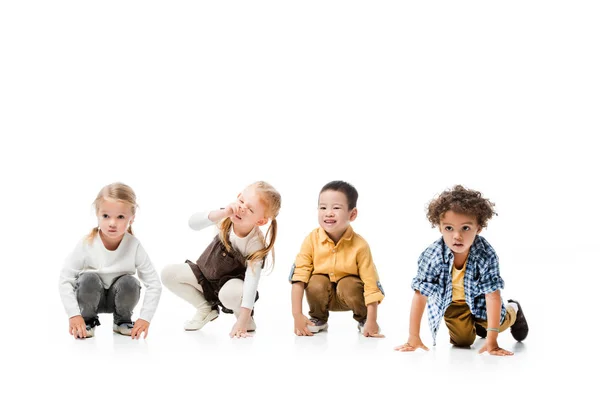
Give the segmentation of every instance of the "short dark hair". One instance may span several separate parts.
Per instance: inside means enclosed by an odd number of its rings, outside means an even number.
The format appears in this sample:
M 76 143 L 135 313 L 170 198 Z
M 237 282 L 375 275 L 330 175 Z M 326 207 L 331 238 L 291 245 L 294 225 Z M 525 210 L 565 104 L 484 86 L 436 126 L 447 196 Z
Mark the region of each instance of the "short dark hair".
M 331 190 L 341 192 L 346 196 L 348 203 L 349 210 L 356 208 L 358 197 L 358 193 L 355 187 L 348 183 L 344 181 L 332 181 L 328 183 L 321 189 L 320 194 L 326 191 Z
M 427 213 L 427 217 L 433 227 L 438 226 L 443 215 L 448 211 L 453 211 L 460 214 L 470 215 L 476 217 L 478 225 L 484 228 L 487 226 L 487 221 L 497 214 L 494 209 L 495 204 L 486 198 L 483 198 L 481 193 L 477 191 L 468 189 L 460 185 L 457 185 L 452 188 L 443 192 L 429 203 Z

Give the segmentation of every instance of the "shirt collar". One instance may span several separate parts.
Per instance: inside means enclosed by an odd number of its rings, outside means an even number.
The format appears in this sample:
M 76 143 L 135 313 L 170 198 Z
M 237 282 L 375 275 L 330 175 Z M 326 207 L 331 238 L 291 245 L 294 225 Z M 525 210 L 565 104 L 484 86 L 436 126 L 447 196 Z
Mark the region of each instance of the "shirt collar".
M 318 238 L 320 243 L 324 243 L 327 241 L 329 241 L 333 243 L 333 241 L 327 234 L 322 227 L 320 227 L 318 233 Z M 350 224 L 339 241 L 338 244 L 344 240 L 350 240 L 353 238 L 354 234 L 353 228 Z

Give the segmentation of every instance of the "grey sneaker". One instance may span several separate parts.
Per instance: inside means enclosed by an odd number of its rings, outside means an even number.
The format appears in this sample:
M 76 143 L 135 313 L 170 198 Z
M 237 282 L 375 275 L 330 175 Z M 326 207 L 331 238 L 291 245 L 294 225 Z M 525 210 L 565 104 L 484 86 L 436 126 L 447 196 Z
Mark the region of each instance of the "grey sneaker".
M 329 329 L 328 328 L 328 323 L 315 318 L 311 318 L 310 321 L 314 323 L 316 325 L 308 325 L 308 330 L 312 333 L 317 333 L 321 331 Z
M 134 325 L 131 323 L 123 323 L 119 325 L 113 324 L 113 331 L 122 335 L 129 336 L 130 336 Z

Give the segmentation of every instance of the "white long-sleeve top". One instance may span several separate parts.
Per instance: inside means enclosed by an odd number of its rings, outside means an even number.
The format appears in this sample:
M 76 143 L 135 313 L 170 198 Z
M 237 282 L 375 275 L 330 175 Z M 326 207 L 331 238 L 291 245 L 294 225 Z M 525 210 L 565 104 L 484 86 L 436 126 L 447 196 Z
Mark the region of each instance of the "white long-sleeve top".
M 133 275 L 137 274 L 140 279 L 145 286 L 146 290 L 142 307 L 140 313 L 140 318 L 150 322 L 157 308 L 162 288 L 160 279 L 147 254 L 136 237 L 126 232 L 121 242 L 116 250 L 112 251 L 106 249 L 98 232 L 91 243 L 84 237 L 67 258 L 60 275 L 59 284 L 59 290 L 63 304 L 69 318 L 81 314 L 75 293 L 75 284 L 78 277 L 84 273 L 96 273 L 101 278 L 104 288 L 108 289 L 118 277 L 128 274 Z
M 229 239 L 234 249 L 241 253 L 245 257 L 259 250 L 264 249 L 265 245 L 264 235 L 257 225 L 246 237 L 240 237 L 235 234 L 232 226 L 229 235 Z M 243 287 L 242 303 L 241 306 L 252 310 L 254 306 L 258 285 L 260 278 L 263 264 L 263 260 L 253 263 L 252 267 L 246 261 L 246 270 Z M 197 213 L 191 216 L 189 220 L 189 225 L 192 230 L 200 230 L 216 224 L 208 218 L 210 211 Z

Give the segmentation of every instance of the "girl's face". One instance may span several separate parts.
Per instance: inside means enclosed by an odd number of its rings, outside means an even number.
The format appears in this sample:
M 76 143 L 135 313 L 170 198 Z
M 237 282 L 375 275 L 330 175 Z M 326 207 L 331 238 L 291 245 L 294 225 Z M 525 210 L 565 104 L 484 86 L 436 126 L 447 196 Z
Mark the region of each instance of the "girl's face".
M 98 226 L 103 236 L 111 242 L 120 242 L 123 236 L 134 219 L 134 216 L 131 211 L 131 206 L 123 202 L 105 198 L 100 205 L 97 215 L 98 221 Z
M 250 230 L 256 226 L 260 226 L 267 223 L 267 219 L 265 216 L 266 212 L 266 208 L 260 198 L 256 191 L 253 187 L 248 187 L 243 192 L 238 195 L 237 202 L 239 208 L 237 213 L 235 213 L 230 218 L 234 225 L 245 230 Z
M 478 225 L 476 217 L 470 215 L 460 214 L 453 211 L 447 211 L 440 219 L 440 224 L 439 228 L 445 243 L 454 253 L 458 254 L 468 252 L 475 239 L 476 235 L 481 232 L 481 227 Z

